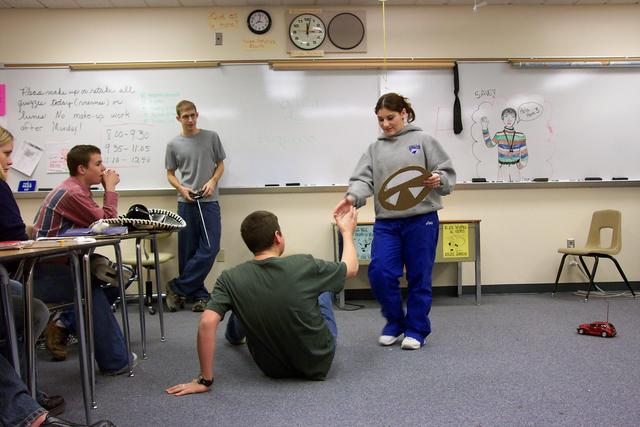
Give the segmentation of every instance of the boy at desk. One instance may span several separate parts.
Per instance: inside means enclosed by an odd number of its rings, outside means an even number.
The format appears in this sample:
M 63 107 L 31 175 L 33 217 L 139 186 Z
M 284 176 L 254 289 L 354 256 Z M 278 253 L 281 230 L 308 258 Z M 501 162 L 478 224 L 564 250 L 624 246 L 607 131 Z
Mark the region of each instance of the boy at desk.
M 334 217 L 343 238 L 344 246 L 341 262 L 328 262 L 305 255 L 282 256 L 285 248 L 285 241 L 276 216 L 269 212 L 259 210 L 246 217 L 241 226 L 241 237 L 253 255 L 253 259 L 223 272 L 217 280 L 199 324 L 197 344 L 200 363 L 200 373 L 197 379 L 168 388 L 167 392 L 178 396 L 208 391 L 213 383 L 217 328 L 227 311 L 233 311 L 228 321 L 225 337 L 232 345 L 246 342 L 254 360 L 265 375 L 275 378 L 298 377 L 314 380 L 323 380 L 329 371 L 336 348 L 337 328 L 332 308 L 332 293 L 337 293 L 343 288 L 345 279 L 357 275 L 358 263 L 353 238 L 358 216 L 354 207 L 346 212 Z
M 70 176 L 47 195 L 37 214 L 34 226 L 35 237 L 54 237 L 73 227 L 87 227 L 97 220 L 116 217 L 118 198 L 116 187 L 120 180 L 118 173 L 105 167 L 102 160 L 100 149 L 92 145 L 76 145 L 67 153 L 67 163 Z M 94 278 L 92 282 L 93 295 L 92 302 L 94 331 L 101 339 L 95 341 L 95 353 L 98 366 L 101 372 L 106 375 L 117 375 L 128 372 L 129 358 L 134 365 L 138 357 L 134 353 L 127 355 L 125 342 L 121 329 L 111 309 L 111 305 L 101 281 Z M 34 273 L 36 286 L 35 295 L 46 302 L 73 301 L 73 281 L 68 265 L 62 263 L 50 262 L 37 264 Z M 56 360 L 64 360 L 66 356 L 66 342 L 71 330 L 75 329 L 75 313 L 68 311 L 50 323 L 45 331 L 47 349 Z M 99 206 L 92 198 L 91 187 L 100 184 L 104 187 L 103 206 Z

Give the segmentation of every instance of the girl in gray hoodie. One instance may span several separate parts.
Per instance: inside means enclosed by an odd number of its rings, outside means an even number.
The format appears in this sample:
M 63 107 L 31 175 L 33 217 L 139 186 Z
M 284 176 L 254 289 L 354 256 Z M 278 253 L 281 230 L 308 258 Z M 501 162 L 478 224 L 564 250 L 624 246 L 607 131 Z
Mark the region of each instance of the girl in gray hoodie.
M 426 344 L 426 338 L 431 331 L 429 315 L 432 299 L 431 278 L 439 232 L 439 222 L 437 211 L 442 208 L 441 196 L 451 193 L 456 181 L 456 176 L 451 160 L 438 141 L 411 123 L 415 120 L 415 113 L 407 99 L 395 93 L 389 93 L 380 97 L 375 107 L 375 111 L 382 133 L 361 157 L 350 179 L 347 193 L 334 210 L 334 214 L 341 214 L 352 206 L 359 208 L 365 205 L 367 197 L 373 196 L 376 217 L 368 275 L 372 290 L 381 307 L 381 311 L 387 322 L 378 339 L 379 344 L 385 346 L 393 345 L 403 334 L 402 349 L 415 350 Z M 403 268 L 407 268 L 408 294 L 405 312 L 398 279 L 403 275 Z

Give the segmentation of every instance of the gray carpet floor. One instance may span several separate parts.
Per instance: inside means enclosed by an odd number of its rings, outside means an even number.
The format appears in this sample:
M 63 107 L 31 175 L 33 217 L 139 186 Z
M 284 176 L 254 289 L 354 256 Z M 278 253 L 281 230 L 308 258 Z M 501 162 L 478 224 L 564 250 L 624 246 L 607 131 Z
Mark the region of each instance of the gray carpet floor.
M 199 315 L 188 311 L 165 314 L 167 342 L 161 343 L 157 316 L 147 316 L 148 359 L 139 361 L 134 377 L 97 378 L 97 409 L 92 412 L 94 419 L 109 418 L 118 426 L 323 426 L 327 425 L 362 426 L 428 425 L 435 426 L 640 426 L 640 299 L 622 298 L 609 299 L 610 309 L 609 319 L 618 328 L 618 336 L 612 339 L 578 335 L 575 327 L 580 323 L 606 319 L 606 301 L 594 298 L 585 303 L 581 297 L 568 294 L 547 295 L 484 295 L 481 306 L 474 306 L 472 297 L 440 297 L 435 299 L 431 314 L 433 332 L 424 348 L 418 351 L 402 351 L 398 345 L 387 348 L 377 346 L 376 339 L 383 322 L 375 301 L 365 301 L 365 308 L 355 311 L 336 311 L 339 333 L 338 350 L 329 376 L 325 381 L 275 380 L 265 377 L 253 363 L 246 346 L 234 347 L 226 344 L 219 332 L 215 384 L 209 393 L 178 398 L 164 393 L 166 387 L 192 378 L 198 374 L 195 340 Z M 77 421 L 84 420 L 76 344 L 66 362 L 49 362 L 43 350 L 38 353 L 40 384 L 46 392 L 64 394 L 68 407 L 63 417 Z M 140 354 L 140 339 L 136 306 L 130 305 L 133 349 Z

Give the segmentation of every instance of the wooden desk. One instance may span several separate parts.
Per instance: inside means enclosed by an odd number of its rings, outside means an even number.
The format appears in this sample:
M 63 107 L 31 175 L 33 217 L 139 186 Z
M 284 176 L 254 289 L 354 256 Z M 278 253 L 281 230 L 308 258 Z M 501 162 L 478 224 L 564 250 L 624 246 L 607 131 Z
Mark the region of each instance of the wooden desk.
M 441 220 L 440 223 L 438 243 L 435 261 L 437 263 L 457 263 L 457 281 L 458 297 L 462 297 L 462 262 L 474 262 L 475 270 L 476 306 L 481 304 L 481 262 L 480 239 L 480 220 Z M 358 257 L 360 265 L 368 265 L 371 260 L 371 243 L 373 239 L 373 222 L 358 223 L 354 237 Z M 341 255 L 341 238 L 337 226 L 333 223 L 334 245 L 334 260 L 339 262 Z M 339 307 L 344 307 L 344 290 L 339 293 Z

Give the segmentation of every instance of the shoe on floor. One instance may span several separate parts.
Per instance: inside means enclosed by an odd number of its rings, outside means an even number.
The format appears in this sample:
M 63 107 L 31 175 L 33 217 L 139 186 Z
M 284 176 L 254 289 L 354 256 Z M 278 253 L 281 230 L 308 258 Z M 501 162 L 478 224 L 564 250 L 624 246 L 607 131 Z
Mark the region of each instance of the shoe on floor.
M 414 338 L 410 337 L 405 337 L 402 342 L 401 347 L 402 349 L 407 350 L 417 350 L 421 348 L 424 343 L 424 340 L 422 343 Z
M 59 395 L 52 395 L 50 396 L 43 393 L 43 397 L 38 399 L 38 403 L 47 411 L 50 416 L 55 416 L 59 415 L 63 413 L 66 407 L 66 403 L 63 397 Z
M 173 291 L 172 287 L 173 279 L 167 282 L 165 287 L 166 291 L 166 303 L 167 307 L 170 312 L 176 312 L 180 308 L 184 308 L 184 301 L 182 297 L 178 295 Z
M 378 339 L 378 343 L 383 346 L 390 346 L 394 344 L 400 337 L 400 335 L 396 336 L 388 335 L 380 335 Z
M 54 320 L 49 322 L 44 332 L 45 342 L 45 347 L 48 352 L 55 361 L 62 361 L 66 360 L 67 354 L 67 343 L 70 333 L 68 329 L 59 325 L 57 321 Z
M 246 337 L 243 337 L 241 340 L 237 341 L 228 341 L 231 345 L 238 346 L 246 344 L 247 340 Z
M 121 368 L 115 371 L 101 373 L 105 376 L 116 376 L 121 375 L 127 373 L 129 373 L 129 365 L 127 364 Z M 137 366 L 137 358 L 138 360 L 136 353 L 132 352 L 131 355 L 131 368 Z
M 91 261 L 91 273 L 97 278 L 111 285 L 115 286 L 119 286 L 118 271 L 118 267 L 116 263 L 111 262 L 108 258 L 101 256 L 96 256 Z M 122 270 L 123 272 L 123 278 L 125 285 L 128 283 L 133 275 L 133 271 L 130 267 L 123 266 Z
M 197 299 L 199 300 L 195 301 L 192 307 L 192 311 L 195 312 L 202 312 L 205 310 L 206 306 L 207 303 L 203 300 L 201 299 Z
M 80 424 L 72 423 L 68 421 L 61 419 L 55 417 L 48 414 L 41 426 L 60 427 L 83 427 L 86 425 Z M 87 427 L 116 427 L 113 423 L 108 420 L 101 420 Z

